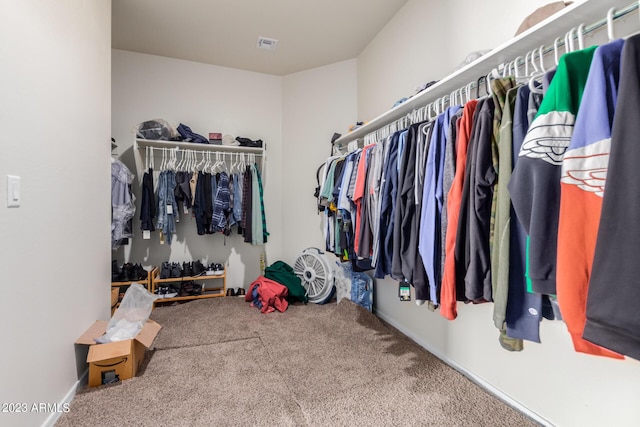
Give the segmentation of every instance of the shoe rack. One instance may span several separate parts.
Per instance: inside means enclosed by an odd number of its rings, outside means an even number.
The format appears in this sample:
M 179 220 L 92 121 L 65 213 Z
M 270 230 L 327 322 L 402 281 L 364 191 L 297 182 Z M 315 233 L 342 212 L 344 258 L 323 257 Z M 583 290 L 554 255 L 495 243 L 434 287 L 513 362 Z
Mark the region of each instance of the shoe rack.
M 160 270 L 156 267 L 152 267 L 151 271 L 147 272 L 147 278 L 145 279 L 130 281 L 123 281 L 111 282 L 111 288 L 113 289 L 117 287 L 120 288 L 119 291 L 118 302 L 116 306 L 118 306 L 123 297 L 127 287 L 133 283 L 137 283 L 145 287 L 150 292 L 152 288 L 152 277 L 157 273 L 155 272 Z
M 154 294 L 159 284 L 172 284 L 180 289 L 183 282 L 192 281 L 202 286 L 202 293 L 199 295 L 193 295 L 179 296 L 168 298 L 161 298 L 155 301 L 156 304 L 165 302 L 184 301 L 207 298 L 222 297 L 226 295 L 226 267 L 224 267 L 223 272 L 217 275 L 209 275 L 203 274 L 196 276 L 186 276 L 175 278 L 170 278 L 160 279 L 160 268 L 154 268 L 151 275 L 151 287 L 150 292 Z

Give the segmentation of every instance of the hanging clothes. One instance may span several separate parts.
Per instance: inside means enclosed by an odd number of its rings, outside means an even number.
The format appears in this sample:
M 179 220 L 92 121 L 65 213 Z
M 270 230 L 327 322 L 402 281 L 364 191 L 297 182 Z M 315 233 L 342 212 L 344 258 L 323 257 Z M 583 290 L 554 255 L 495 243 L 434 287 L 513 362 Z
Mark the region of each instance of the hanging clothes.
M 509 183 L 509 190 L 516 213 L 529 235 L 528 246 L 527 275 L 535 292 L 552 295 L 556 293 L 555 277 L 558 212 L 559 208 L 560 178 L 562 159 L 570 141 L 582 93 L 595 47 L 582 50 L 561 56 L 556 73 L 540 107 L 539 111 L 528 132 L 519 154 L 520 158 Z
M 622 52 L 618 96 L 611 134 L 611 144 L 606 181 L 596 245 L 589 285 L 586 312 L 586 321 L 582 335 L 584 339 L 640 361 L 640 319 L 637 304 L 640 293 L 640 284 L 637 277 L 637 257 L 631 255 L 636 253 L 640 234 L 638 216 L 640 212 L 639 169 L 637 163 L 640 156 L 640 147 L 637 142 L 640 129 L 638 121 L 629 117 L 640 108 L 640 69 L 640 36 L 636 35 L 626 40 Z
M 177 205 L 177 209 L 182 212 L 187 213 L 192 207 L 192 199 L 190 182 L 191 176 L 191 172 L 181 171 L 176 171 L 176 186 L 174 190 L 174 194 Z
M 508 181 L 512 172 L 513 121 L 512 117 L 519 88 L 511 88 L 506 92 L 502 112 L 502 118 L 499 129 L 498 152 L 498 180 L 494 194 L 497 195 L 496 200 L 495 220 L 493 244 L 491 250 L 491 267 L 493 307 L 493 318 L 494 324 L 499 331 L 499 341 L 504 349 L 511 351 L 523 351 L 523 339 L 508 336 L 506 325 L 506 315 L 509 292 L 509 272 L 510 240 L 511 202 L 507 188 Z
M 506 247 L 500 249 L 499 273 L 497 287 L 504 287 L 503 280 L 508 280 L 508 295 L 505 314 L 506 336 L 540 343 L 539 327 L 542 316 L 542 295 L 527 291 L 527 283 L 525 274 L 526 254 L 526 232 L 516 217 L 515 211 L 510 203 L 508 259 L 508 277 L 504 278 L 504 272 L 500 274 L 500 269 L 504 270 L 504 251 Z M 542 99 L 542 94 L 531 92 L 527 84 L 518 88 L 514 108 L 512 134 L 511 161 L 511 172 L 515 167 L 519 158 L 519 153 L 527 131 L 537 112 Z M 501 180 L 502 184 L 508 184 L 508 180 Z M 506 236 L 500 240 L 506 242 Z M 505 161 L 505 156 L 501 157 Z
M 263 191 L 261 176 L 259 171 L 255 165 L 251 165 L 252 187 L 252 239 L 251 243 L 254 245 L 261 245 L 267 243 L 267 239 L 269 235 L 267 228 L 266 218 L 264 206 Z
M 153 180 L 153 169 L 150 168 L 143 174 L 141 196 L 141 210 L 140 214 L 141 226 L 141 230 L 150 232 L 155 231 L 154 222 L 156 218 L 156 209 L 157 207 L 155 199 Z
M 456 114 L 460 106 L 449 107 L 443 114 L 438 115 L 435 121 L 426 161 L 425 178 L 423 186 L 421 221 L 419 232 L 419 252 L 422 259 L 430 286 L 429 300 L 435 305 L 439 305 L 439 289 L 441 282 L 441 236 L 440 232 L 443 191 L 442 187 L 446 139 L 446 131 L 450 123 L 451 116 Z
M 176 231 L 176 223 L 179 217 L 178 209 L 174 194 L 174 189 L 176 185 L 175 175 L 175 171 L 171 170 L 166 170 L 161 172 L 158 181 L 158 222 L 157 227 L 161 233 L 161 242 L 166 241 L 167 244 L 171 244 L 174 235 Z
M 217 183 L 212 216 L 212 232 L 222 232 L 228 235 L 227 224 L 228 226 L 227 217 L 230 209 L 229 180 L 227 173 L 223 171 L 219 175 L 219 182 Z
M 132 237 L 132 226 L 131 221 L 135 213 L 134 197 L 131 191 L 131 186 L 134 176 L 122 162 L 112 158 L 111 167 L 111 215 L 112 219 L 111 224 L 111 239 L 112 249 L 116 249 L 122 244 L 123 240 Z
M 456 287 L 456 263 L 463 260 L 456 260 L 455 253 L 456 238 L 459 225 L 460 210 L 465 174 L 469 141 L 471 137 L 473 122 L 478 100 L 471 100 L 465 104 L 459 126 L 456 154 L 455 174 L 447 198 L 447 209 L 448 213 L 447 226 L 445 237 L 446 245 L 445 260 L 441 288 L 441 300 L 440 313 L 446 318 L 453 321 L 457 316 L 457 297 L 458 293 Z
M 556 285 L 558 301 L 563 318 L 572 337 L 576 351 L 585 348 L 582 336 L 584 328 L 588 285 L 596 242 L 611 143 L 611 131 L 618 92 L 618 85 L 620 70 L 620 58 L 624 41 L 617 40 L 611 43 L 598 47 L 594 53 L 581 102 L 580 113 L 576 119 L 573 135 L 562 162 L 562 172 L 560 182 L 561 191 L 558 228 Z M 592 347 L 590 342 L 586 348 L 588 352 Z
M 386 157 L 385 168 L 383 174 L 381 198 L 380 220 L 379 231 L 380 247 L 374 275 L 377 278 L 383 278 L 391 273 L 393 230 L 393 224 L 395 204 L 394 203 L 397 193 L 397 188 L 398 170 L 397 165 L 400 136 L 401 132 L 395 132 L 392 137 L 389 146 L 388 156 Z
M 544 97 L 538 113 L 528 132 L 519 154 L 520 158 L 509 184 L 509 189 L 515 210 L 522 224 L 528 232 L 527 249 L 527 276 L 533 290 L 538 293 L 556 295 L 556 273 L 561 168 L 565 153 L 570 144 L 576 118 L 596 46 L 582 50 L 563 55 L 550 86 Z M 578 338 L 573 341 L 577 351 L 598 355 L 613 357 L 621 357 L 615 353 Z

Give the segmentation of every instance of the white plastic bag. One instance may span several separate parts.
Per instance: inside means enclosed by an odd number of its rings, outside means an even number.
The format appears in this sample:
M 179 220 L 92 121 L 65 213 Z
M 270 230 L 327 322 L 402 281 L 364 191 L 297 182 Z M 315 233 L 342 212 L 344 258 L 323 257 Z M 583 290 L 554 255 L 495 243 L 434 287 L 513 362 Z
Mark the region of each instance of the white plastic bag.
M 137 283 L 132 283 L 127 290 L 120 305 L 109 322 L 107 328 L 106 333 L 95 340 L 99 343 L 113 342 L 130 339 L 134 338 L 139 332 L 148 319 L 153 308 L 153 302 L 159 297 L 149 292 L 146 288 Z
M 136 125 L 133 130 L 137 138 L 152 140 L 169 140 L 178 136 L 177 128 L 167 120 L 163 119 L 155 119 L 142 122 Z

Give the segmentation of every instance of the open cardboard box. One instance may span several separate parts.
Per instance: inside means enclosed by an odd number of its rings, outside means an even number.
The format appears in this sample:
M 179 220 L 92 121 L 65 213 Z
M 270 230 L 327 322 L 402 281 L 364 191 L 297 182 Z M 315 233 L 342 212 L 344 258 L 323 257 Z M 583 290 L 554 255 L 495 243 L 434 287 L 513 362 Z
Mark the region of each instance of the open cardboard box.
M 146 349 L 150 347 L 162 326 L 149 319 L 136 337 L 132 339 L 102 344 L 97 344 L 94 339 L 103 335 L 106 331 L 108 322 L 98 320 L 84 333 L 77 339 L 76 344 L 89 345 L 87 360 L 89 367 L 89 373 L 88 386 L 93 387 L 112 382 L 121 381 L 135 376 L 143 360 Z

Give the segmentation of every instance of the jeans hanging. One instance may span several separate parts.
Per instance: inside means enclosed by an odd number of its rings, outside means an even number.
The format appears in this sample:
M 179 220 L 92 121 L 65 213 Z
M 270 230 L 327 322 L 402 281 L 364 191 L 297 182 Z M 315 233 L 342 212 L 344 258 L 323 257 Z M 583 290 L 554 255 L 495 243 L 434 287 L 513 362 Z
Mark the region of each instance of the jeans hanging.
M 174 195 L 174 191 L 176 184 L 176 178 L 175 171 L 161 171 L 158 182 L 158 222 L 157 227 L 164 235 L 168 244 L 172 244 L 172 237 L 176 230 L 176 221 L 179 217 L 178 208 Z

